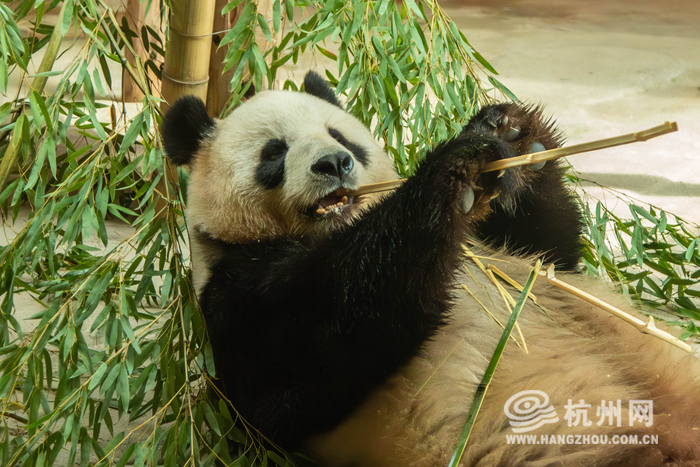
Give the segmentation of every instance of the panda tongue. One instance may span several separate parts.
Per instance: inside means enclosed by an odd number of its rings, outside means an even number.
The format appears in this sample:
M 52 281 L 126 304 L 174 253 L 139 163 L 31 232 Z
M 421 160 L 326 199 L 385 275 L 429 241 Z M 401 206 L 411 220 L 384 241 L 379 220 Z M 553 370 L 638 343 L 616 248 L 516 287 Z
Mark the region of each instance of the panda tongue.
M 340 196 L 329 195 L 325 197 L 320 199 L 319 198 L 318 204 L 325 209 L 338 203 L 342 201 Z

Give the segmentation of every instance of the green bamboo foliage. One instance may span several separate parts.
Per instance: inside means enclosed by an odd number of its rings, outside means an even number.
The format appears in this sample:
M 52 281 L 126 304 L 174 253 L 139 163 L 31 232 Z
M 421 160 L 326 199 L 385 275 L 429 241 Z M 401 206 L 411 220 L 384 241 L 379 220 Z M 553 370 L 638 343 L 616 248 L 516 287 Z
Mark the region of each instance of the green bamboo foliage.
M 661 318 L 670 319 L 687 330 L 681 337 L 699 336 L 700 308 L 700 226 L 664 211 L 655 206 L 640 206 L 635 199 L 610 191 L 611 195 L 621 198 L 629 207 L 630 218 L 622 218 L 616 215 L 601 202 L 584 197 L 585 245 L 583 263 L 589 273 L 604 276 L 621 285 L 623 289 L 634 301 L 642 303 L 649 312 L 662 311 Z
M 222 465 L 305 465 L 306 460 L 263 447 L 263 438 L 243 421 L 211 383 L 216 374 L 204 326 L 189 280 L 187 243 L 180 186 L 187 184 L 185 171 L 178 180 L 168 180 L 158 131 L 160 98 L 152 93 L 146 69 L 161 73 L 150 60 L 130 67 L 123 58 L 132 38 L 141 36 L 149 53 L 162 60 L 166 48 L 160 32 L 146 27 L 134 32 L 102 2 L 70 0 L 58 3 L 63 13 L 54 27 L 44 21 L 47 2 L 27 0 L 0 6 L 1 92 L 8 91 L 8 72 L 23 84 L 0 109 L 0 149 L 10 170 L 0 193 L 0 205 L 15 233 L 0 250 L 0 464 L 5 465 Z M 269 22 L 258 13 L 254 2 L 246 2 L 239 20 L 221 44 L 228 49 L 227 66 L 234 69 L 232 106 L 248 88 L 274 82 L 279 68 L 307 53 L 339 63 L 329 78 L 346 95 L 350 110 L 369 124 L 388 143 L 405 170 L 411 170 L 421 149 L 454 132 L 487 96 L 476 69 L 487 65 L 434 2 L 408 2 L 401 8 L 394 2 L 276 2 Z M 131 76 L 146 96 L 137 108 L 111 104 L 116 70 Z M 61 38 L 69 32 L 73 38 L 61 41 L 70 63 L 54 69 L 50 52 L 46 68 L 34 76 L 27 65 L 37 52 L 45 52 L 50 37 Z M 283 33 L 279 47 L 264 51 L 253 41 L 257 30 L 267 38 Z M 26 85 L 28 81 L 49 79 L 50 94 Z M 293 26 L 282 30 L 283 14 Z M 302 7 L 302 17 L 294 19 L 295 7 Z M 28 305 L 37 310 L 26 320 Z
M 285 12 L 276 0 L 271 26 L 257 11 L 254 3 L 247 3 L 236 25 L 222 40 L 221 46 L 229 47 L 225 69 L 235 69 L 231 84 L 235 92 L 232 101 L 236 103 L 251 86 L 259 90 L 263 85 L 263 75 L 269 84 L 275 81 L 279 67 L 288 62 L 297 63 L 300 55 L 309 50 L 320 59 L 327 59 L 329 70 L 337 69 L 337 74 L 327 70 L 326 76 L 345 99 L 349 111 L 372 128 L 377 138 L 382 139 L 403 174 L 409 174 L 414 170 L 422 152 L 458 132 L 469 117 L 482 105 L 497 96 L 515 98 L 495 77 L 496 71 L 469 43 L 464 35 L 434 0 L 416 1 L 408 0 L 400 7 L 392 0 L 368 1 L 285 1 Z M 253 40 L 256 29 L 261 29 L 269 41 L 273 35 L 283 34 L 280 45 L 264 55 Z M 310 14 L 289 31 L 280 31 L 283 14 L 292 24 L 294 7 L 315 7 Z M 297 89 L 296 83 L 288 80 L 284 84 L 284 88 Z M 241 0 L 233 0 L 224 11 L 240 4 Z M 246 81 L 246 70 L 250 70 L 250 80 Z M 264 59 L 269 57 L 271 61 L 269 67 Z
M 243 421 L 211 383 L 216 375 L 202 317 L 190 284 L 187 238 L 182 212 L 187 173 L 180 170 L 178 181 L 168 178 L 158 130 L 160 100 L 147 78 L 166 54 L 163 31 L 146 27 L 134 32 L 101 0 L 21 0 L 0 4 L 0 94 L 0 152 L 8 168 L 0 196 L 7 238 L 0 247 L 0 466 L 94 465 L 239 466 L 308 464 L 304 458 L 279 452 Z M 239 20 L 221 43 L 227 50 L 226 66 L 234 72 L 230 108 L 238 104 L 247 90 L 271 85 L 304 57 L 326 64 L 327 77 L 344 97 L 349 111 L 370 125 L 376 136 L 384 141 L 403 172 L 411 173 L 425 149 L 457 132 L 469 116 L 493 97 L 513 97 L 497 80 L 494 72 L 434 1 L 308 1 L 276 1 L 271 19 L 258 14 L 255 2 L 245 1 Z M 677 224 L 657 211 L 645 211 L 657 224 L 636 210 L 637 219 L 652 230 L 644 231 L 601 213 L 588 234 L 593 246 L 587 260 L 592 270 L 625 270 L 603 237 L 630 232 L 635 239 L 628 251 L 630 268 L 653 263 L 666 303 L 675 303 L 681 313 L 694 316 L 698 273 L 698 240 L 687 233 L 688 224 Z M 130 75 L 146 95 L 138 107 L 114 104 L 117 75 Z M 59 67 L 48 66 L 36 74 L 29 65 L 47 51 L 51 37 L 62 37 L 62 57 L 73 57 Z M 133 37 L 141 37 L 151 58 L 132 67 L 123 59 Z M 649 237 L 676 234 L 672 249 L 653 249 Z M 257 31 L 268 39 L 281 34 L 279 45 L 265 51 L 253 40 Z M 45 20 L 51 7 L 64 11 L 58 22 Z M 644 276 L 640 291 L 655 290 Z M 667 262 L 678 276 L 663 275 Z M 236 8 L 243 0 L 233 0 L 224 10 Z M 295 89 L 297 80 L 288 80 L 282 86 Z M 44 89 L 29 84 L 49 79 Z

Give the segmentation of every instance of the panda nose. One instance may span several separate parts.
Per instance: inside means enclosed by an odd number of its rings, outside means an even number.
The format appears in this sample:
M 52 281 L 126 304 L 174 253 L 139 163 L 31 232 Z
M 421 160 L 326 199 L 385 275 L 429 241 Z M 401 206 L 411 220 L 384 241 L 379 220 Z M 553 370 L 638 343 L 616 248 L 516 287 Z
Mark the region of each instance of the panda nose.
M 323 175 L 328 175 L 342 179 L 347 174 L 351 172 L 354 166 L 354 161 L 350 154 L 343 152 L 337 152 L 323 157 L 316 162 L 311 166 L 311 170 L 315 173 Z

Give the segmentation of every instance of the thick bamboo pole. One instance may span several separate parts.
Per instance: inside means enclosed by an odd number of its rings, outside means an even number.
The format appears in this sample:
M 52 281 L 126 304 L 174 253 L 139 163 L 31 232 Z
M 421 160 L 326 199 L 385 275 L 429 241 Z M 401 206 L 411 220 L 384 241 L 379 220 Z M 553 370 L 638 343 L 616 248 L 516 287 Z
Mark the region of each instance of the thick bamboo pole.
M 235 25 L 247 2 L 241 3 L 227 15 L 221 16 L 219 13 L 228 2 L 227 0 L 216 0 L 216 11 L 213 30 L 220 33 L 213 36 L 210 66 L 210 78 L 207 99 L 207 110 L 210 116 L 217 117 L 221 115 L 231 94 L 231 80 L 234 74 L 235 66 L 224 73 L 223 70 L 227 47 L 218 50 L 218 44 L 225 35 L 227 31 Z M 283 36 L 285 19 L 283 14 L 281 18 L 281 24 L 279 33 L 275 35 L 272 23 L 275 0 L 258 0 L 257 5 L 257 12 L 265 17 L 272 32 L 272 41 L 268 41 L 261 29 L 257 28 L 255 32 L 255 40 L 263 55 L 270 49 L 279 45 Z M 248 80 L 250 76 L 247 65 L 243 75 L 243 81 Z M 269 87 L 274 88 L 274 82 L 271 87 L 267 82 L 266 75 L 263 79 L 263 88 Z M 268 55 L 264 58 L 269 66 L 272 62 L 272 55 Z M 284 0 L 281 0 L 281 8 L 284 12 Z
M 211 46 L 211 37 L 215 8 L 215 0 L 173 0 L 170 15 L 169 43 L 162 78 L 162 95 L 166 102 L 166 107 L 178 98 L 187 95 L 194 95 L 206 101 L 209 76 L 209 66 Z

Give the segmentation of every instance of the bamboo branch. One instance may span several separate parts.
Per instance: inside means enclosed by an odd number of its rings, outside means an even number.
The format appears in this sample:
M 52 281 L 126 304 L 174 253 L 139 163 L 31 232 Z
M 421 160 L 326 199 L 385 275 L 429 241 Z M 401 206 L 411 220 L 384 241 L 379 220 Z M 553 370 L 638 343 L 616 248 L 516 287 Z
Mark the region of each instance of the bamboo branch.
M 58 15 L 57 20 L 47 45 L 45 53 L 36 74 L 41 76 L 35 76 L 31 84 L 31 88 L 41 95 L 49 77 L 40 74 L 51 71 L 59 51 L 63 36 L 62 27 L 67 2 L 64 2 Z M 8 146 L 0 164 L 0 193 L 4 190 L 9 174 L 16 165 L 20 154 L 20 141 L 14 146 L 11 138 Z M 15 117 L 15 120 L 22 113 L 18 112 Z
M 553 149 L 492 162 L 485 165 L 480 172 L 483 173 L 557 159 L 563 157 L 617 146 L 642 141 L 646 141 L 652 138 L 677 131 L 678 127 L 677 122 L 667 122 L 665 123 L 642 131 L 565 147 Z M 383 182 L 361 186 L 356 190 L 348 190 L 342 189 L 337 191 L 338 195 L 357 196 L 373 193 L 393 190 L 402 185 L 407 179 L 400 179 L 391 181 Z
M 554 266 L 550 265 L 546 271 L 540 271 L 540 275 L 546 278 L 551 284 L 603 309 L 636 327 L 640 332 L 652 335 L 660 339 L 684 350 L 690 353 L 694 352 L 692 347 L 674 336 L 656 327 L 652 316 L 645 322 L 587 293 L 556 278 L 555 273 Z

